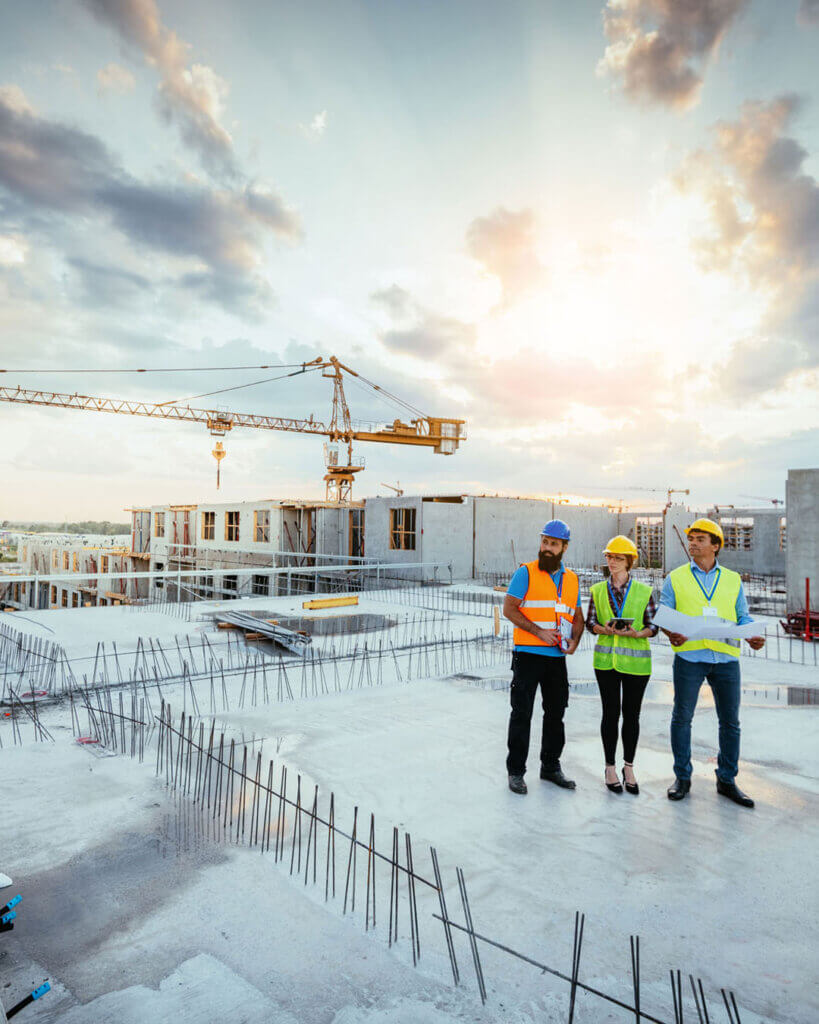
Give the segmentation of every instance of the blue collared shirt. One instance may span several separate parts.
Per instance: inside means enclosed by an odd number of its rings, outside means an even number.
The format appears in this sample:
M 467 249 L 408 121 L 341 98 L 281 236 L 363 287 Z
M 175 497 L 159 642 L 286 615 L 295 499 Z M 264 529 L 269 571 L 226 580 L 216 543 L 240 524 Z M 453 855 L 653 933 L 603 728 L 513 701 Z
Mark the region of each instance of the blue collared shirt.
M 521 600 L 525 598 L 529 585 L 529 574 L 528 569 L 525 565 L 518 568 L 511 579 L 507 592 L 510 595 Z M 514 645 L 514 651 L 556 657 L 565 657 L 565 652 L 556 646 L 540 646 L 536 645 L 528 646 Z M 558 592 L 560 592 L 563 570 L 562 564 L 558 571 L 550 574 Z M 578 587 L 577 609 L 581 608 L 580 592 Z
M 735 660 L 733 656 L 705 648 L 700 650 L 681 652 L 676 652 L 676 656 L 688 661 L 697 662 L 720 663 L 728 663 Z M 719 566 L 718 560 L 710 571 L 706 572 L 699 568 L 692 560 L 690 564 L 693 573 L 707 593 L 711 592 L 716 583 Z M 750 615 L 743 585 L 741 583 L 735 606 L 737 621 L 739 625 L 754 621 Z M 672 609 L 676 609 L 676 599 L 670 577 L 666 577 L 663 584 L 659 603 Z

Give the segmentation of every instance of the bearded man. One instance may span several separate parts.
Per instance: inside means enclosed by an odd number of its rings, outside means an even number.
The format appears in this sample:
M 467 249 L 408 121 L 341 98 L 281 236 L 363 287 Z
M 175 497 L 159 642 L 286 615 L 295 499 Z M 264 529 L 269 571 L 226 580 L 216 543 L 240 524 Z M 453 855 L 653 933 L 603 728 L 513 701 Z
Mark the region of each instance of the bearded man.
M 524 778 L 529 746 L 532 713 L 537 689 L 541 687 L 543 718 L 539 777 L 565 789 L 575 789 L 575 782 L 564 776 L 559 760 L 566 740 L 563 719 L 568 702 L 569 686 L 565 658 L 576 651 L 584 626 L 578 577 L 572 570 L 562 568 L 562 560 L 570 540 L 570 528 L 561 520 L 551 520 L 542 529 L 538 559 L 520 566 L 513 576 L 504 601 L 503 614 L 514 626 L 513 674 L 510 691 L 511 713 L 509 722 L 507 768 L 509 789 L 516 794 L 526 795 L 527 788 Z

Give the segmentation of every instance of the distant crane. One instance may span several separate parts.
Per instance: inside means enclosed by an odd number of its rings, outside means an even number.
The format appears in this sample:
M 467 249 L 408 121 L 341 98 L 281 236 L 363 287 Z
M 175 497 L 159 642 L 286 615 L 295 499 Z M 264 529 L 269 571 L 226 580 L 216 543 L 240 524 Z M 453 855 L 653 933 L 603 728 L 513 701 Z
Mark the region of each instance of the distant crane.
M 113 413 L 201 423 L 205 424 L 211 436 L 222 437 L 235 427 L 295 432 L 326 436 L 330 443 L 325 445 L 326 499 L 328 503 L 350 502 L 355 475 L 365 467 L 362 459 L 353 459 L 352 442 L 360 441 L 429 447 L 436 453 L 451 455 L 466 438 L 465 421 L 457 418 L 428 416 L 361 375 L 332 356 L 326 360 L 321 357 L 302 364 L 298 373 L 320 370 L 322 376 L 333 380 L 333 400 L 330 420 L 327 424 L 312 417 L 298 419 L 193 407 L 172 402 L 156 403 L 9 387 L 0 387 L 0 401 L 72 409 Z M 415 416 L 407 423 L 397 418 L 390 424 L 354 424 L 351 419 L 343 384 L 343 372 L 355 378 L 377 393 L 386 397 Z M 226 453 L 220 441 L 212 453 L 217 462 L 217 485 L 220 464 Z M 346 445 L 346 461 L 340 456 L 339 442 Z
M 772 503 L 775 507 L 779 505 L 784 505 L 785 501 L 781 499 L 769 497 L 765 497 L 745 495 L 740 495 L 741 497 L 750 498 L 753 500 L 764 501 Z
M 383 482 L 380 485 L 394 492 L 399 497 L 403 496 L 404 490 L 400 486 L 400 481 L 398 481 L 396 486 Z

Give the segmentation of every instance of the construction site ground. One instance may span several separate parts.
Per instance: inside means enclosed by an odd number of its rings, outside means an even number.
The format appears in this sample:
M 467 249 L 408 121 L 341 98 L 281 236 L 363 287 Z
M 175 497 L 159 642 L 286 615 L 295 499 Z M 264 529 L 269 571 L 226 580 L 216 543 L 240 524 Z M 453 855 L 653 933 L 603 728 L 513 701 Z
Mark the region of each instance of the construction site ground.
M 385 667 L 382 680 L 285 700 L 238 701 L 234 684 L 229 708 L 217 707 L 217 728 L 246 739 L 301 781 L 303 793 L 334 794 L 336 821 L 348 831 L 356 806 L 365 821 L 374 813 L 379 847 L 390 847 L 393 826 L 411 833 L 418 873 L 430 875 L 428 847 L 438 851 L 452 919 L 463 920 L 454 869 L 463 868 L 476 932 L 570 975 L 575 910 L 587 914 L 580 978 L 628 1003 L 632 996 L 629 935 L 642 937 L 642 1009 L 671 1024 L 669 969 L 683 971 L 687 1020 L 697 1019 L 686 977 L 701 978 L 715 1020 L 724 1019 L 720 989 L 734 991 L 743 1024 L 808 1024 L 819 1018 L 819 990 L 807 951 L 819 944 L 818 905 L 812 867 L 819 836 L 819 718 L 816 667 L 787 662 L 743 657 L 742 758 L 738 783 L 757 800 L 751 812 L 717 796 L 714 784 L 717 724 L 712 702 L 705 690 L 694 722 L 694 777 L 691 798 L 675 806 L 664 795 L 672 776 L 669 742 L 671 651 L 658 646 L 644 709 L 636 767 L 641 795 L 613 795 L 604 788 L 599 711 L 589 646 L 568 661 L 573 688 L 566 716 L 565 772 L 578 781 L 573 793 L 537 780 L 539 713 L 536 705 L 525 799 L 508 792 L 504 765 L 508 701 L 508 654 L 499 643 L 490 663 L 402 681 Z M 27 1011 L 27 1019 L 76 1024 L 153 1021 L 363 1024 L 566 1021 L 570 985 L 487 944 L 479 948 L 488 1000 L 481 1006 L 468 940 L 454 933 L 462 985 L 454 987 L 436 900 L 419 894 L 420 962 L 414 967 L 403 902 L 399 942 L 388 945 L 386 920 L 365 921 L 362 887 L 355 912 L 342 913 L 342 877 L 334 900 L 266 853 L 226 841 L 223 830 L 186 796 L 168 792 L 151 746 L 142 761 L 76 743 L 67 701 L 45 702 L 38 711 L 54 742 L 38 742 L 24 719 L 21 744 L 14 744 L 9 718 L 0 720 L 4 815 L 0 868 L 24 897 L 14 932 L 0 937 L 5 1006 L 48 977 L 54 990 Z M 100 640 L 124 650 L 139 637 L 159 638 L 170 653 L 177 637 L 206 629 L 214 644 L 220 639 L 208 607 L 197 605 L 190 622 L 174 615 L 122 608 L 52 611 L 0 616 L 17 629 L 48 629 L 87 678 Z M 442 613 L 362 595 L 359 612 L 392 620 L 413 615 L 417 636 L 447 629 L 460 638 L 493 633 L 493 617 Z M 633 1020 L 635 1015 L 580 991 L 573 1019 L 580 1023 Z M 301 616 L 301 598 L 267 598 L 231 604 Z M 166 684 L 162 697 L 182 710 L 183 683 Z M 390 885 L 389 868 L 378 864 L 376 880 L 382 894 Z M 331 646 L 340 639 L 325 634 L 314 642 Z

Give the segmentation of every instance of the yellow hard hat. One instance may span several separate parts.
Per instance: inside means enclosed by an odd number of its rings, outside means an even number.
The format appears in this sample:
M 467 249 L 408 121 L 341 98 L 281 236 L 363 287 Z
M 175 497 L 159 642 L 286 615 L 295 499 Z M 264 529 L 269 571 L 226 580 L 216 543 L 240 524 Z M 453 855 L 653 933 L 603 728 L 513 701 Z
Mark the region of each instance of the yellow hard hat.
M 693 530 L 705 532 L 715 536 L 720 540 L 721 544 L 724 543 L 724 536 L 723 531 L 719 523 L 707 518 L 699 518 L 683 531 L 688 535 Z
M 618 535 L 609 540 L 608 544 L 604 550 L 604 554 L 612 554 L 629 555 L 633 556 L 636 561 L 639 557 L 637 548 L 633 541 L 623 535 Z

